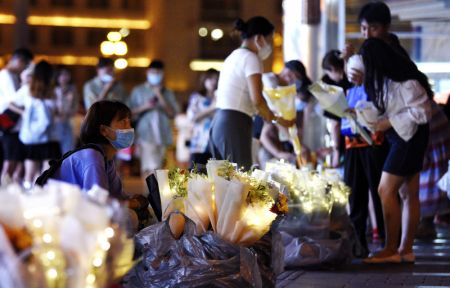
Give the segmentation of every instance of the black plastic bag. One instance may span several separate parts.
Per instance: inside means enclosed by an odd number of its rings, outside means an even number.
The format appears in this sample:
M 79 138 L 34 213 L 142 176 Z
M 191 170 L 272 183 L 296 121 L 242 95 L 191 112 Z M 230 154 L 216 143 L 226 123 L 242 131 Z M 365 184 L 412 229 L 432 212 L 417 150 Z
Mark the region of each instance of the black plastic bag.
M 183 235 L 178 240 L 173 237 L 168 224 L 168 220 L 145 228 L 135 236 L 136 248 L 142 259 L 125 277 L 122 284 L 126 287 L 263 287 L 260 270 L 258 266 L 257 255 L 252 249 L 232 244 L 222 239 L 214 233 L 209 231 L 199 236 L 195 236 L 195 224 L 187 217 Z
M 148 199 L 151 206 L 159 222 L 162 220 L 162 209 L 161 200 L 160 196 L 158 183 L 155 175 L 151 174 L 145 179 L 149 192 Z

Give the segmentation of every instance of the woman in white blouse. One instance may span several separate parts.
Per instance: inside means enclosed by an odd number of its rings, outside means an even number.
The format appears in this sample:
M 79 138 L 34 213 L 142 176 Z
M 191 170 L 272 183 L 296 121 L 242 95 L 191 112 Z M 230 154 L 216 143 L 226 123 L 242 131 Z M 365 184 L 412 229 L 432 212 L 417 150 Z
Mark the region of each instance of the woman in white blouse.
M 384 131 L 389 145 L 389 153 L 384 165 L 378 192 L 382 203 L 386 234 L 385 249 L 364 260 L 368 263 L 406 262 L 411 263 L 415 261 L 412 246 L 416 229 L 419 221 L 420 206 L 418 194 L 419 188 L 419 173 L 422 168 L 424 156 L 427 146 L 429 134 L 428 122 L 430 118 L 431 107 L 430 100 L 433 94 L 426 76 L 420 72 L 411 60 L 395 52 L 388 44 L 378 39 L 368 39 L 363 44 L 360 51 L 364 65 L 364 84 L 369 100 L 373 101 L 379 112 L 379 117 L 377 123 L 372 123 L 375 131 Z M 401 240 L 398 246 L 401 229 Z M 398 195 L 400 194 L 401 206 Z
M 264 17 L 256 16 L 245 22 L 239 18 L 235 24 L 235 29 L 240 32 L 242 43 L 240 47 L 232 52 L 225 60 L 219 79 L 217 94 L 216 113 L 214 117 L 210 134 L 210 152 L 215 159 L 227 159 L 248 170 L 252 164 L 252 154 L 251 150 L 252 136 L 252 118 L 256 112 L 267 121 L 274 121 L 285 127 L 292 126 L 295 122 L 276 117 L 269 109 L 262 93 L 262 85 L 263 61 L 269 57 L 272 51 L 272 46 L 274 26 Z

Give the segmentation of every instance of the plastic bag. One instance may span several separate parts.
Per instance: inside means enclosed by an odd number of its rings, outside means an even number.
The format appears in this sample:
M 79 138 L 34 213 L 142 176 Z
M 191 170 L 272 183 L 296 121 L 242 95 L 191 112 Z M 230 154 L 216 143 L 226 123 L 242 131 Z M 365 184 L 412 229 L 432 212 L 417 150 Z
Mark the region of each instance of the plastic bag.
M 354 234 L 352 225 L 343 207 L 334 207 L 330 215 L 326 212 L 301 213 L 287 216 L 276 224 L 274 230 L 280 233 L 284 248 L 280 250 L 273 250 L 277 253 L 282 253 L 285 268 L 313 267 L 322 268 L 334 267 L 346 263 L 350 263 L 352 256 L 352 250 Z M 273 255 L 274 259 L 280 255 Z
M 263 287 L 256 253 L 250 249 L 227 242 L 214 233 L 209 231 L 199 236 L 195 236 L 195 225 L 189 218 L 185 217 L 186 221 L 184 233 L 177 241 L 172 235 L 167 221 L 162 222 L 146 228 L 135 236 L 137 250 L 143 258 L 125 277 L 123 283 L 125 287 L 254 287 Z

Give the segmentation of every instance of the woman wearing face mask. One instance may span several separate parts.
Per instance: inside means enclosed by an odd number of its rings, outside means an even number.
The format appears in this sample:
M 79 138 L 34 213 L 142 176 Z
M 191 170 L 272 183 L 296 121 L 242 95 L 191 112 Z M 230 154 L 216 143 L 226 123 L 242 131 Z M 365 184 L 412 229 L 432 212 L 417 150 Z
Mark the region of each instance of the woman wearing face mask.
M 175 94 L 164 86 L 164 63 L 159 60 L 153 60 L 150 64 L 147 70 L 147 81 L 135 87 L 132 91 L 128 105 L 132 112 L 133 119 L 135 123 L 136 131 L 141 163 L 141 174 L 145 176 L 157 169 L 162 168 L 165 156 L 166 148 L 173 143 L 170 121 L 178 113 L 179 109 Z
M 79 150 L 68 157 L 63 161 L 61 166 L 52 178 L 80 186 L 82 190 L 87 191 L 91 189 L 95 184 L 109 191 L 111 196 L 120 199 L 125 199 L 123 191 L 122 183 L 117 173 L 113 159 L 118 150 L 129 147 L 133 144 L 134 136 L 134 130 L 131 126 L 131 111 L 125 104 L 115 101 L 102 100 L 94 103 L 89 109 L 81 127 L 80 141 L 84 144 L 94 144 L 98 146 L 100 150 L 90 148 Z
M 210 129 L 211 123 L 215 110 L 215 92 L 217 88 L 217 84 L 219 73 L 216 69 L 209 69 L 201 76 L 200 83 L 200 89 L 191 95 L 187 111 L 188 119 L 193 122 L 193 127 L 192 136 L 190 140 L 191 165 L 196 164 L 206 164 L 211 155 L 208 150 L 209 131 Z
M 263 61 L 271 55 L 274 26 L 266 18 L 259 16 L 250 19 L 246 22 L 238 18 L 235 24 L 235 29 L 240 32 L 242 43 L 240 47 L 232 52 L 225 60 L 219 79 L 217 94 L 217 111 L 214 117 L 210 135 L 210 150 L 215 159 L 227 159 L 237 164 L 247 170 L 252 166 L 252 118 L 257 112 L 267 121 L 274 121 L 285 127 L 289 127 L 296 123 L 276 116 L 270 111 L 262 94 L 263 84 L 262 86 Z

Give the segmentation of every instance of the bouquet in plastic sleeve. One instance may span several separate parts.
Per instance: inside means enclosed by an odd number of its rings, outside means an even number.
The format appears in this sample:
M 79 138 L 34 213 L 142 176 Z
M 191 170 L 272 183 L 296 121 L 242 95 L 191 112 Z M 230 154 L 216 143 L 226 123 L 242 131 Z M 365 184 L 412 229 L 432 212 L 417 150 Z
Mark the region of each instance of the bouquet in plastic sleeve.
M 274 179 L 286 186 L 289 192 L 289 214 L 276 224 L 275 231 L 280 233 L 284 246 L 282 250 L 275 252 L 282 255 L 285 267 L 332 266 L 347 263 L 351 257 L 351 234 L 353 230 L 347 214 L 345 208 L 350 190 L 340 179 L 336 173 L 332 172 L 319 173 L 305 169 L 299 170 L 289 164 L 281 162 L 271 162 L 266 164 L 266 171 L 271 174 Z M 336 213 L 336 211 L 344 211 L 344 213 Z M 334 225 L 337 221 L 341 225 Z
M 272 84 L 267 84 L 268 81 L 264 81 L 264 86 L 263 94 L 267 102 L 270 109 L 278 116 L 283 118 L 287 120 L 294 120 L 296 117 L 295 98 L 297 93 L 296 91 L 296 87 L 294 84 L 289 86 L 279 86 Z M 288 131 L 290 139 L 294 148 L 294 152 L 297 156 L 297 160 L 299 167 L 302 163 L 301 158 L 301 146 L 296 125 L 288 128 Z
M 373 144 L 373 140 L 370 136 L 364 129 L 356 120 L 356 118 L 353 114 L 349 112 L 349 107 L 345 95 L 344 90 L 340 87 L 332 85 L 327 84 L 322 81 L 317 81 L 310 86 L 309 90 L 317 99 L 322 108 L 327 111 L 339 117 L 345 117 L 349 119 L 354 125 L 357 133 L 359 134 L 371 145 Z
M 307 214 L 316 211 L 326 211 L 329 213 L 334 204 L 345 205 L 347 203 L 350 190 L 340 179 L 338 175 L 324 172 L 320 173 L 306 169 L 297 169 L 291 164 L 280 161 L 276 162 L 267 162 L 265 171 L 272 175 L 273 179 L 286 186 L 289 192 L 289 207 L 295 210 L 300 208 L 302 212 Z
M 1 189 L 7 191 L 12 189 L 16 190 L 14 194 L 20 202 L 19 213 L 15 214 L 17 219 L 12 222 L 10 218 L 7 223 L 24 223 L 24 227 L 31 238 L 28 256 L 22 262 L 29 275 L 28 287 L 104 287 L 117 278 L 123 276 L 133 263 L 132 259 L 134 250 L 133 241 L 128 238 L 126 231 L 126 221 L 128 214 L 120 203 L 107 197 L 108 192 L 98 187 L 94 187 L 87 195 L 83 195 L 78 187 L 71 185 L 50 180 L 44 188 L 36 187 L 26 194 L 17 186 L 11 186 Z
M 357 120 L 361 124 L 368 129 L 373 133 L 375 132 L 373 125 L 377 120 L 379 115 L 379 113 L 377 109 L 371 101 L 363 101 L 361 100 L 356 103 L 355 108 Z

